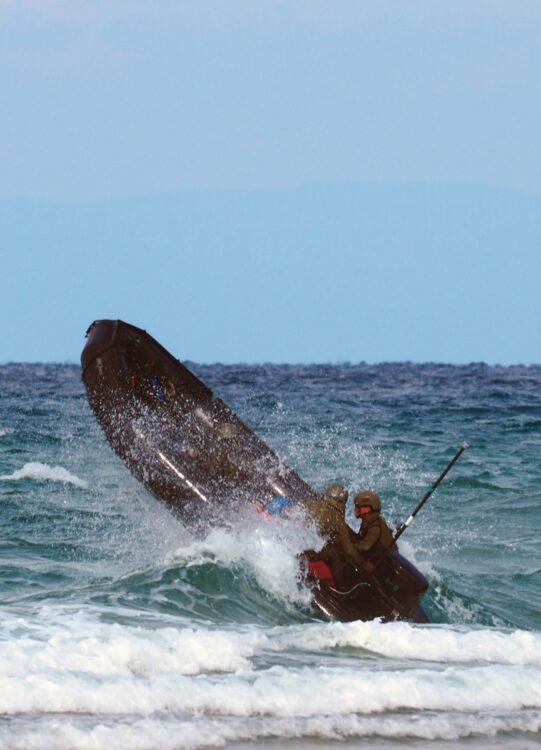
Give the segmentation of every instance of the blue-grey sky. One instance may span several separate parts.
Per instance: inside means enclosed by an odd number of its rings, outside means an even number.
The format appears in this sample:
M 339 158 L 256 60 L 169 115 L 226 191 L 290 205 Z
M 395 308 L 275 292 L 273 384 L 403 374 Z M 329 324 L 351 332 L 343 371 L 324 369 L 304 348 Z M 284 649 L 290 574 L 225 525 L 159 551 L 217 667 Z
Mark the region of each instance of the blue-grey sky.
M 416 1 L 216 0 L 0 0 L 0 252 L 2 256 L 0 360 L 77 360 L 85 327 L 96 317 L 119 317 L 146 328 L 180 357 L 203 361 L 373 361 L 407 359 L 421 361 L 541 362 L 540 244 L 541 240 L 541 2 L 520 0 Z

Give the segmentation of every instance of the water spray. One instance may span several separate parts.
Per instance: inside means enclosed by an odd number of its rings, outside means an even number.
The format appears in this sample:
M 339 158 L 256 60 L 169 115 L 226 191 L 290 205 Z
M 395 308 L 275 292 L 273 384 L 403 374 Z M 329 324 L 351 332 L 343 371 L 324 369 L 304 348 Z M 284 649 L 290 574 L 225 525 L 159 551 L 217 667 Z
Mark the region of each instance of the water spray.
M 425 494 L 415 509 L 402 525 L 398 529 L 394 537 L 395 542 L 410 525 L 414 518 L 431 496 L 450 470 L 458 460 L 462 454 L 470 445 L 465 441 L 462 446 L 438 478 L 432 485 L 432 486 Z

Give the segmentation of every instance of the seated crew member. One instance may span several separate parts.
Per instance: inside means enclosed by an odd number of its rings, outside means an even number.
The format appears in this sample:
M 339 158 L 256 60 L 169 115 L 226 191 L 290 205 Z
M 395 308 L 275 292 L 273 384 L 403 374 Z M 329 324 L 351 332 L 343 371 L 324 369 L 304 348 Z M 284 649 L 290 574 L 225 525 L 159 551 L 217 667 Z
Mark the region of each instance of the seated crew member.
M 321 497 L 306 504 L 307 511 L 314 522 L 318 533 L 327 541 L 319 551 L 307 550 L 304 554 L 309 561 L 321 560 L 327 564 L 331 571 L 337 588 L 344 588 L 344 570 L 349 564 L 358 569 L 364 567 L 363 555 L 356 549 L 355 540 L 355 534 L 345 521 L 345 509 L 349 493 L 343 484 L 336 484 L 328 487 Z
M 361 518 L 361 526 L 355 542 L 355 548 L 369 564 L 373 564 L 390 552 L 397 552 L 398 548 L 392 533 L 385 520 L 380 514 L 381 508 L 381 501 L 378 494 L 370 490 L 366 490 L 357 494 L 354 499 L 354 511 L 356 518 Z

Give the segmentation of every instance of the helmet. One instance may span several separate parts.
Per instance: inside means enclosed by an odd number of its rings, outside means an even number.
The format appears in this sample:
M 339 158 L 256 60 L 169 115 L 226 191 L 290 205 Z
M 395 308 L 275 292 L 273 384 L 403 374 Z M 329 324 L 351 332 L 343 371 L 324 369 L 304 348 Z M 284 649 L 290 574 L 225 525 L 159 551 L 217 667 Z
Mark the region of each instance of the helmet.
M 342 484 L 337 484 L 330 485 L 325 491 L 323 496 L 327 500 L 335 500 L 342 503 L 346 504 L 348 497 L 348 491 L 346 487 Z
M 378 494 L 370 490 L 366 490 L 359 493 L 355 496 L 354 503 L 356 507 L 367 506 L 371 508 L 373 512 L 380 512 L 381 508 L 381 502 L 380 498 Z

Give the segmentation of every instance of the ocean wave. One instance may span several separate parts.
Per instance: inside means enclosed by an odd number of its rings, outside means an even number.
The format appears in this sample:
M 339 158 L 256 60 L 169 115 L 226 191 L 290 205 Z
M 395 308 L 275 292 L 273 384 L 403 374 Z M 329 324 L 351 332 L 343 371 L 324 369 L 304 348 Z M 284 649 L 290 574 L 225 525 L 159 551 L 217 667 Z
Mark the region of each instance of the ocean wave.
M 312 650 L 342 647 L 353 647 L 366 650 L 389 658 L 436 662 L 446 664 L 455 663 L 470 664 L 489 663 L 507 665 L 541 665 L 541 634 L 522 630 L 504 632 L 494 629 L 462 629 L 449 626 L 416 626 L 405 622 L 383 623 L 376 621 L 365 622 L 358 621 L 351 623 L 306 624 L 301 627 L 293 626 L 286 629 L 277 629 L 270 640 L 277 648 L 306 648 Z
M 251 668 L 249 659 L 253 656 L 261 640 L 258 632 L 251 633 L 192 627 L 176 628 L 170 627 L 149 629 L 97 622 L 78 613 L 50 614 L 46 608 L 40 615 L 40 622 L 27 623 L 18 618 L 5 620 L 0 635 L 0 677 L 19 677 L 32 674 L 45 676 L 79 674 L 97 678 L 134 677 L 141 678 L 168 673 L 180 675 L 194 675 L 202 673 L 229 672 Z
M 307 588 L 299 587 L 299 566 L 296 554 L 321 542 L 319 538 L 313 531 L 295 519 L 290 520 L 280 519 L 275 522 L 250 516 L 239 520 L 238 525 L 225 529 L 213 529 L 203 540 L 195 540 L 176 551 L 171 561 L 180 562 L 191 568 L 209 563 L 217 563 L 229 568 L 239 567 L 252 572 L 259 586 L 267 592 L 278 599 L 306 605 L 310 602 L 310 593 Z
M 60 713 L 149 716 L 161 712 L 238 717 L 265 716 L 296 718 L 379 714 L 394 711 L 513 712 L 523 709 L 541 710 L 541 672 L 539 668 L 496 665 L 466 667 L 454 666 L 438 669 L 419 668 L 382 670 L 371 666 L 306 666 L 299 668 L 277 665 L 264 669 L 221 674 L 202 674 L 192 677 L 173 671 L 143 676 L 112 673 L 102 674 L 74 671 L 50 672 L 45 664 L 36 672 L 3 676 L 0 712 L 6 715 L 25 713 Z
M 104 623 L 77 612 L 41 611 L 31 622 L 16 616 L 5 618 L 0 633 L 0 713 L 70 713 L 149 716 L 159 711 L 239 717 L 260 715 L 286 718 L 361 715 L 403 710 L 505 712 L 541 708 L 541 634 L 522 631 L 461 631 L 444 626 L 415 627 L 407 623 L 318 623 L 270 628 L 247 626 L 240 628 L 184 627 L 146 628 Z M 410 663 L 408 669 L 386 666 L 370 657 L 370 653 Z M 308 667 L 300 652 L 318 652 L 321 656 Z M 289 654 L 287 667 L 273 662 L 272 654 Z M 348 663 L 332 652 L 338 648 L 348 648 Z M 436 665 L 419 666 L 421 660 L 432 660 Z
M 88 488 L 88 483 L 70 472 L 62 466 L 52 466 L 39 462 L 28 462 L 20 469 L 15 471 L 11 474 L 4 475 L 0 475 L 0 480 L 5 481 L 15 481 L 23 479 L 30 479 L 38 481 L 51 481 L 67 483 L 84 489 Z
M 134 720 L 120 720 L 113 723 L 99 716 L 91 720 L 74 717 L 52 718 L 35 718 L 18 727 L 12 725 L 0 726 L 0 740 L 2 748 L 13 750 L 23 747 L 29 750 L 94 750 L 113 746 L 117 750 L 132 750 L 136 748 L 159 748 L 163 750 L 197 750 L 201 748 L 223 747 L 229 742 L 317 738 L 319 747 L 322 740 L 334 741 L 362 738 L 437 740 L 448 741 L 477 737 L 492 737 L 514 733 L 537 733 L 541 728 L 541 715 L 537 712 L 526 712 L 520 715 L 494 715 L 485 717 L 447 712 L 439 715 L 389 715 L 382 717 L 361 717 L 357 716 L 286 719 L 263 717 L 236 720 L 202 717 L 192 720 L 172 716 Z M 505 748 L 527 750 L 538 746 L 536 737 L 529 740 L 524 734 L 519 738 L 506 736 Z

